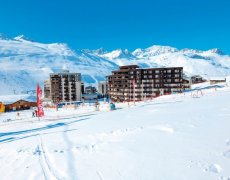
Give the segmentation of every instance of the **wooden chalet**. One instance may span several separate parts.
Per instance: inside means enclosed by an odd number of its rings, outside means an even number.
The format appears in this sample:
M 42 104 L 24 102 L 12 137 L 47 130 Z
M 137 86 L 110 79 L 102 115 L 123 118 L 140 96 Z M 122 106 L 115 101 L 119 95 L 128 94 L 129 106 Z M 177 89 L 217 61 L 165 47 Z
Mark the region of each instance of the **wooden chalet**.
M 7 104 L 3 104 L 5 105 L 5 110 L 6 112 L 11 111 L 26 110 L 30 109 L 37 106 L 37 103 L 35 102 L 31 102 L 24 100 L 20 99 L 22 100 L 19 100 L 15 102 Z
M 24 95 L 16 95 L 0 96 L 0 100 L 2 103 L 2 107 L 4 104 L 4 108 L 5 112 L 14 111 L 25 110 L 30 109 L 37 106 L 36 100 L 36 96 L 34 95 L 26 94 L 22 94 Z
M 210 82 L 211 86 L 212 84 L 225 83 L 226 82 L 226 78 L 224 77 L 213 77 L 211 79 L 210 77 Z

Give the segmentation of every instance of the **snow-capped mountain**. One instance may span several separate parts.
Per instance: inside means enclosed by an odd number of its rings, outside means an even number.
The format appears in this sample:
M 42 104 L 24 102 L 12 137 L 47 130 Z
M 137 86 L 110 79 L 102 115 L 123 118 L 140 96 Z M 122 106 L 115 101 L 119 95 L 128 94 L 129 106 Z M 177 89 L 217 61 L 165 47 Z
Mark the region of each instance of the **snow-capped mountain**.
M 183 66 L 184 72 L 188 75 L 192 75 L 199 74 L 207 78 L 214 76 L 226 76 L 230 74 L 230 56 L 224 54 L 221 50 L 217 49 L 212 49 L 205 51 L 196 50 L 190 49 L 185 49 L 179 50 L 175 48 L 167 46 L 157 46 L 155 45 L 145 49 L 138 48 L 131 53 L 132 58 L 127 57 L 113 56 L 109 56 L 109 59 L 119 65 L 136 64 L 140 66 L 145 68 L 150 67 L 166 67 Z M 100 55 L 98 56 L 104 57 L 113 54 L 114 50 L 113 52 Z
M 100 55 L 100 56 L 111 60 L 116 59 L 126 59 L 131 60 L 129 59 L 134 59 L 136 58 L 131 52 L 130 53 L 128 49 L 122 50 L 123 49 L 119 49 L 115 50 L 111 52 L 107 52 L 103 54 L 97 54 Z
M 30 41 L 21 36 L 12 39 L 8 39 L 0 38 L 0 77 L 1 75 L 0 88 L 1 86 L 0 94 L 11 94 L 15 92 L 19 93 L 26 90 L 34 90 L 37 83 L 43 83 L 49 77 L 49 73 L 62 71 L 63 67 L 68 69 L 72 72 L 78 72 L 82 73 L 83 81 L 90 83 L 95 83 L 98 81 L 104 80 L 106 75 L 110 74 L 111 70 L 116 69 L 118 65 L 104 58 L 91 54 L 87 53 L 83 51 L 73 51 L 65 44 L 56 43 L 48 44 L 39 43 Z
M 144 49 L 140 49 L 140 48 L 135 50 L 132 54 L 135 56 L 139 58 L 146 58 L 159 55 L 163 54 L 170 53 L 178 52 L 179 51 L 175 48 L 167 46 L 159 46 L 153 45 L 155 46 L 152 46 L 148 48 Z
M 109 52 L 103 49 L 91 50 L 71 50 L 66 44 L 56 43 L 47 44 L 35 42 L 26 38 L 23 36 L 19 36 L 12 39 L 0 36 L 0 74 L 1 78 L 0 85 L 1 87 L 0 94 L 12 94 L 13 92 L 20 93 L 21 91 L 34 90 L 37 83 L 43 83 L 49 77 L 49 73 L 62 71 L 63 67 L 68 69 L 72 72 L 78 72 L 82 73 L 83 79 L 86 83 L 95 83 L 99 81 L 105 80 L 105 76 L 111 74 L 112 70 L 117 69 L 119 65 L 136 64 L 144 68 L 148 67 L 183 66 L 184 72 L 188 75 L 199 74 L 206 77 L 217 76 L 225 76 L 230 75 L 230 56 L 224 54 L 220 49 L 213 49 L 206 51 L 187 49 L 180 50 L 169 46 L 154 46 L 144 49 L 137 49 L 132 52 L 126 49 L 124 50 L 120 49 Z

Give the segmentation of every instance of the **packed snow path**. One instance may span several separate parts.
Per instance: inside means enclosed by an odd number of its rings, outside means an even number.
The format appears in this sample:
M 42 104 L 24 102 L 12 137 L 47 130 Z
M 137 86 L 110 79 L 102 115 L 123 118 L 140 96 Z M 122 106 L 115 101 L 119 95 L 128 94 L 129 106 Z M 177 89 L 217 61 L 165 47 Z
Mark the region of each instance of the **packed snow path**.
M 60 120 L 46 120 L 42 121 L 28 119 L 9 122 L 4 122 L 0 121 L 0 179 L 6 180 L 13 179 L 62 179 L 97 180 L 144 180 L 160 179 L 173 180 L 191 179 L 214 180 L 230 180 L 230 89 L 226 87 L 217 90 L 213 89 L 203 90 L 204 96 L 200 95 L 194 96 L 189 93 L 162 97 L 151 102 L 145 102 L 137 104 L 133 106 L 110 112 L 101 111 L 97 112 L 90 111 L 83 114 L 76 115 L 63 118 L 59 116 Z M 0 119 L 5 118 L 11 113 L 3 115 Z M 53 112 L 53 117 L 55 117 L 56 112 Z M 47 114 L 52 115 L 51 111 Z

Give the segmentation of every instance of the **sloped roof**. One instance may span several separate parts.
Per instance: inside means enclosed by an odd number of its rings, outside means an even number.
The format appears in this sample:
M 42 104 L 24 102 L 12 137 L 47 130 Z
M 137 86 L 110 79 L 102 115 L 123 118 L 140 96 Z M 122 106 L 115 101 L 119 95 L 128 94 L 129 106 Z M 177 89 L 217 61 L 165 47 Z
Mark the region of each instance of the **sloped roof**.
M 226 78 L 224 77 L 211 77 L 210 80 L 226 80 Z
M 0 102 L 2 102 L 4 104 L 11 104 L 20 100 L 24 100 L 30 102 L 36 102 L 36 96 L 34 95 L 26 94 L 23 94 L 19 95 L 8 95 L 0 96 Z

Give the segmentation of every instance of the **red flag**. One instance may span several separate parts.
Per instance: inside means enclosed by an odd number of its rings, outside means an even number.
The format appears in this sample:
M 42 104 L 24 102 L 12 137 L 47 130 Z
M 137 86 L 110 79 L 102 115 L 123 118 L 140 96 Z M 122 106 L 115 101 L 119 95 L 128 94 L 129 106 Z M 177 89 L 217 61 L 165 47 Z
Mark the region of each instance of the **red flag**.
M 37 88 L 37 105 L 38 111 L 37 116 L 40 117 L 44 116 L 44 112 L 42 104 L 42 99 L 41 101 L 42 97 L 42 90 L 39 85 L 38 83 Z

